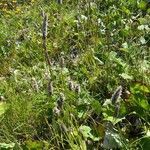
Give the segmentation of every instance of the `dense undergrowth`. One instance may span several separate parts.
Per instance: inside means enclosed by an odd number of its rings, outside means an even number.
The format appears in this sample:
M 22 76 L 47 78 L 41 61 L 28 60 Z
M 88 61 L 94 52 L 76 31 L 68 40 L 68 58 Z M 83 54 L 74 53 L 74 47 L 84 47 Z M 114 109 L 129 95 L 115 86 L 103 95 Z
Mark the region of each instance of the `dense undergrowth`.
M 128 150 L 141 149 L 148 150 L 150 143 L 150 111 L 149 107 L 150 99 L 150 44 L 150 11 L 148 2 L 140 0 L 80 0 L 64 0 L 61 5 L 55 1 L 42 0 L 22 1 L 7 1 L 0 1 L 0 101 L 0 149 L 34 149 L 38 150 L 43 149 L 47 150 L 52 149 L 56 150 L 69 149 L 78 150 L 119 149 Z M 51 62 L 51 66 L 47 65 L 44 52 L 42 34 L 43 11 L 47 13 L 48 17 L 47 46 L 46 45 Z

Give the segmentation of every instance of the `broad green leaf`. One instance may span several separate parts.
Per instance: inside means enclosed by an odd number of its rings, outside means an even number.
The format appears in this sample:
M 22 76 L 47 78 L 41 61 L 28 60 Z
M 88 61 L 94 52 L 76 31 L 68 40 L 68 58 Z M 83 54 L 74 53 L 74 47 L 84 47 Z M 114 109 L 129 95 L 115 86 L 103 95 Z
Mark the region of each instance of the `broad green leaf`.
M 43 148 L 44 145 L 43 142 L 37 141 L 33 141 L 29 140 L 25 142 L 26 146 L 25 144 L 26 148 L 31 149 L 35 149 L 39 150 Z
M 82 125 L 84 126 L 80 126 L 79 130 L 80 130 L 84 137 L 87 137 L 85 138 L 89 137 L 91 130 L 92 129 L 88 126 Z
M 138 102 L 140 106 L 146 110 L 149 110 L 149 105 L 147 100 L 145 99 L 139 99 L 139 102 Z
M 150 145 L 150 137 L 144 137 L 146 138 L 142 138 L 139 143 L 142 149 L 143 150 L 148 150 Z
M 138 4 L 138 7 L 143 10 L 147 9 L 146 8 L 147 3 L 143 0 Z
M 92 108 L 94 111 L 95 112 L 98 114 L 101 113 L 102 109 L 101 111 L 101 105 L 97 100 L 93 100 L 91 103 Z
M 99 138 L 94 136 L 94 135 L 91 134 L 91 130 L 92 130 L 89 126 L 83 125 L 82 127 L 81 125 L 79 129 L 82 134 L 85 138 L 90 138 L 94 141 L 98 141 L 99 139 Z
M 148 86 L 142 85 L 137 83 L 136 85 L 135 83 L 135 85 L 131 87 L 132 92 L 135 93 L 141 92 L 148 93 L 150 92 L 150 88 L 146 87 Z
M 114 149 L 123 147 L 123 145 L 121 141 L 121 139 L 119 135 L 113 131 L 109 130 L 108 129 L 105 133 L 103 144 L 103 147 L 106 149 Z
M 128 80 L 132 80 L 133 78 L 133 77 L 125 73 L 121 73 L 123 74 L 119 74 L 122 78 Z
M 124 118 L 125 117 L 121 118 L 117 118 L 113 116 L 110 116 L 105 113 L 103 113 L 104 119 L 104 120 L 109 121 L 114 125 L 123 120 Z M 112 113 L 112 115 L 113 115 L 113 114 Z

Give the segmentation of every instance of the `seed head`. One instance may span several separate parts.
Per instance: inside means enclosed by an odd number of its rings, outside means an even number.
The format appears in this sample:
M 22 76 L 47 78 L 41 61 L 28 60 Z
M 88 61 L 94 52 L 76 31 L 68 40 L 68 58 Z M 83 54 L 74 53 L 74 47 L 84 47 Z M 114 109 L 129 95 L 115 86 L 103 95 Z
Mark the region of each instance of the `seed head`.
M 58 100 L 57 101 L 57 105 L 59 109 L 62 109 L 63 108 L 64 100 L 65 102 L 65 97 L 63 93 L 60 93 L 60 96 Z
M 43 13 L 43 26 L 42 27 L 43 39 L 46 39 L 47 35 L 47 30 L 48 22 L 48 18 L 47 14 Z
M 75 86 L 75 92 L 79 94 L 81 92 L 81 88 L 79 84 Z
M 40 15 L 44 18 L 45 13 L 44 10 L 42 10 Z
M 48 94 L 51 96 L 53 93 L 53 83 L 54 82 L 50 81 L 48 83 Z
M 74 89 L 74 85 L 73 81 L 69 81 L 68 86 L 69 86 L 69 90 L 73 91 Z
M 119 86 L 113 94 L 111 98 L 112 104 L 115 104 L 118 100 L 120 97 L 122 93 L 122 86 Z
M 39 87 L 37 81 L 33 76 L 31 80 L 32 81 L 32 85 L 33 89 L 37 92 L 39 91 Z
M 63 68 L 65 64 L 65 60 L 63 56 L 61 56 L 60 59 L 60 64 L 61 68 Z

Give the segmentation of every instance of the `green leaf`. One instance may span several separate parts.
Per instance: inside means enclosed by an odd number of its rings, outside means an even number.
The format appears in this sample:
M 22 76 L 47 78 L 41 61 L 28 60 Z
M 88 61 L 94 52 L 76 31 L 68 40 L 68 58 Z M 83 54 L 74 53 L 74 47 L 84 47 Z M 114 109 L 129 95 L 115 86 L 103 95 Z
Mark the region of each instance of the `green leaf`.
M 97 100 L 93 100 L 91 103 L 92 109 L 98 114 L 100 114 L 102 110 L 101 111 L 101 106 L 99 102 Z
M 139 27 L 138 25 L 138 30 L 144 30 L 145 28 L 145 26 L 144 25 L 140 25 Z
M 6 109 L 6 103 L 2 102 L 0 102 L 0 116 L 5 113 Z
M 144 37 L 140 37 L 140 41 L 143 45 L 144 43 L 145 45 L 146 41 Z
M 109 121 L 114 125 L 118 123 L 119 122 L 121 122 L 124 118 L 125 117 L 121 118 L 117 118 L 113 116 L 110 116 L 105 113 L 103 113 L 104 119 L 104 120 Z
M 139 8 L 143 10 L 147 9 L 146 8 L 147 3 L 145 1 L 141 1 L 138 5 Z
M 85 138 L 89 137 L 91 130 L 92 129 L 88 126 L 83 125 L 82 127 L 81 125 L 79 129 Z
M 44 144 L 42 143 L 44 142 L 37 141 L 33 141 L 29 140 L 25 142 L 26 146 L 25 144 L 26 148 L 30 149 L 34 149 L 38 150 L 43 149 Z
M 122 60 L 122 59 L 117 57 L 117 53 L 113 51 L 112 50 L 109 54 L 109 58 L 112 62 L 113 61 L 118 64 L 124 67 L 126 65 Z
M 147 100 L 145 99 L 139 99 L 139 105 L 146 110 L 149 110 L 149 105 Z
M 0 143 L 0 148 L 7 149 L 14 148 L 15 144 L 16 143 L 8 143 L 10 144 L 4 143 Z
M 127 15 L 131 15 L 129 14 L 131 13 L 129 9 L 123 6 L 122 9 L 123 13 L 124 11 Z
M 81 118 L 83 117 L 84 113 L 84 111 L 80 112 L 78 112 L 78 117 Z
M 150 137 L 146 137 L 140 140 L 142 141 L 139 142 L 142 149 L 143 150 L 148 150 L 150 145 Z
M 81 125 L 79 129 L 82 134 L 85 138 L 90 138 L 94 141 L 99 141 L 99 138 L 94 136 L 94 135 L 91 134 L 91 130 L 93 130 L 88 126 L 83 125 L 82 127 Z
M 104 63 L 98 58 L 94 56 L 94 58 L 100 65 L 104 65 Z
M 126 42 L 122 44 L 122 47 L 126 49 L 128 48 L 128 43 Z
M 132 80 L 133 78 L 133 77 L 125 73 L 121 73 L 123 74 L 119 74 L 122 78 L 128 80 Z
M 103 105 L 103 106 L 107 106 L 112 104 L 112 103 L 111 99 L 106 99 Z
M 146 132 L 146 136 L 149 137 L 150 137 L 150 130 L 149 130 Z
M 149 93 L 150 91 L 150 90 L 147 86 L 143 85 L 136 83 L 138 84 L 136 84 L 133 86 L 131 88 L 132 93 L 141 93 L 141 92 L 145 93 Z
M 123 147 L 123 145 L 121 141 L 121 139 L 119 135 L 113 131 L 109 130 L 107 130 L 105 134 L 103 143 L 103 147 L 107 149 L 113 149 Z

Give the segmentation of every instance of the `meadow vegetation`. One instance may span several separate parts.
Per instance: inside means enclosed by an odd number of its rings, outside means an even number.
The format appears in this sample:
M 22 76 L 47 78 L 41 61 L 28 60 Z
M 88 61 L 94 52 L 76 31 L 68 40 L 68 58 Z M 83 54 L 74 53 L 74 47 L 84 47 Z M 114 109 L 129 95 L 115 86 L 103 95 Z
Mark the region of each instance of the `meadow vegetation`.
M 0 149 L 29 150 L 88 150 L 111 149 L 136 150 L 148 150 L 150 143 L 150 56 L 150 3 L 146 0 L 65 0 L 61 1 L 51 0 L 1 0 L 0 3 Z M 47 20 L 43 19 L 47 16 Z

